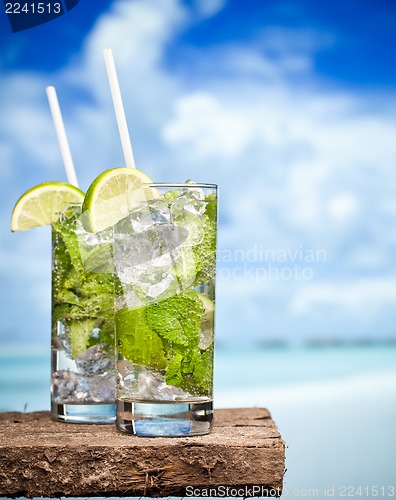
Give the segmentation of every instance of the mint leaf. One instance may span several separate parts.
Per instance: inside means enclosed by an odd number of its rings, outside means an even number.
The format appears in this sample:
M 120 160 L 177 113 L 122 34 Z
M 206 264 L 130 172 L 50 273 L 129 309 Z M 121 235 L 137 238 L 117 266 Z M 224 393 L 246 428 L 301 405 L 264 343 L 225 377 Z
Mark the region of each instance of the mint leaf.
M 80 244 L 81 258 L 85 269 L 92 272 L 97 272 L 100 270 L 101 273 L 107 272 L 109 273 L 113 272 L 113 250 L 112 243 L 105 242 L 92 246 Z
M 167 384 L 174 385 L 197 395 L 210 394 L 212 386 L 213 364 L 213 345 L 204 351 L 198 348 L 200 341 L 203 316 L 205 312 L 202 300 L 197 292 L 192 291 L 174 296 L 154 304 L 145 307 L 145 320 L 151 331 L 155 331 L 161 339 L 167 364 L 165 374 Z
M 162 199 L 169 200 L 174 200 L 180 197 L 180 190 L 176 189 L 173 190 L 169 190 L 163 194 L 161 196 Z
M 63 287 L 69 289 L 74 289 L 79 287 L 81 283 L 81 276 L 76 270 L 74 267 L 71 267 L 65 275 L 63 281 Z
M 61 289 L 57 295 L 57 298 L 59 302 L 63 303 L 72 304 L 80 306 L 81 305 L 81 301 L 79 297 L 72 291 L 67 289 Z
M 96 294 L 89 297 L 80 299 L 80 304 L 82 308 L 86 311 L 87 316 L 94 317 L 102 317 L 111 315 L 113 308 L 113 295 L 107 294 Z
M 71 318 L 71 306 L 68 304 L 62 303 L 60 304 L 54 305 L 52 309 L 52 322 L 53 324 L 58 321 L 62 321 L 65 318 Z
M 217 201 L 215 197 L 215 195 L 208 195 L 205 200 L 207 202 L 206 205 L 205 213 L 210 220 L 214 222 L 218 221 L 217 220 L 217 209 L 218 209 L 217 205 Z
M 82 295 L 88 297 L 93 295 L 108 294 L 113 295 L 114 291 L 114 281 L 112 276 L 105 275 L 99 274 L 93 274 L 87 273 L 87 275 L 83 281 L 80 280 L 79 290 Z
M 212 393 L 213 375 L 213 345 L 204 351 L 198 348 L 192 350 L 184 354 L 181 370 L 183 375 L 183 379 L 181 387 L 185 390 L 196 395 L 209 395 Z
M 90 347 L 96 343 L 100 343 L 104 344 L 104 349 L 110 353 L 114 354 L 115 337 L 114 332 L 114 325 L 113 314 L 111 317 L 102 321 L 98 326 L 98 334 L 96 338 L 91 337 L 87 347 Z
M 64 254 L 68 254 L 72 265 L 78 273 L 84 273 L 84 268 L 81 259 L 79 246 L 78 237 L 75 231 L 76 227 L 76 216 L 72 216 L 72 217 L 65 219 L 60 220 L 53 224 L 53 228 L 61 239 L 65 247 Z M 64 256 L 61 256 L 61 259 L 64 259 Z
M 179 386 L 183 385 L 183 376 L 181 371 L 181 367 L 183 358 L 183 354 L 180 352 L 176 352 L 172 358 L 166 369 L 165 375 L 166 379 L 166 383 L 169 385 Z
M 203 310 L 203 305 L 196 292 L 187 292 L 187 293 L 175 295 L 159 302 L 145 307 L 145 318 L 147 325 L 161 337 L 182 346 L 191 347 L 198 346 L 200 339 L 201 321 Z
M 207 282 L 213 279 L 215 274 L 216 258 L 216 218 L 217 210 L 215 201 L 209 203 L 204 214 L 202 215 L 201 220 L 203 228 L 203 238 L 202 242 L 194 246 L 193 249 L 196 265 L 196 278 L 193 285 L 197 286 L 203 282 Z M 209 209 L 209 208 L 213 202 L 213 207 Z
M 134 363 L 152 369 L 165 370 L 166 383 L 183 389 L 195 395 L 210 395 L 212 388 L 213 362 L 213 344 L 204 351 L 198 347 L 201 337 L 202 319 L 205 314 L 205 308 L 200 294 L 193 291 L 176 295 L 156 303 L 140 308 L 123 308 L 115 313 L 117 348 L 124 358 Z
M 115 312 L 115 320 L 116 340 L 118 352 L 126 359 L 134 363 L 155 369 L 164 369 L 166 365 L 163 346 L 159 336 L 146 324 L 145 317 L 145 308 L 132 309 L 130 308 L 124 308 Z
M 213 378 L 213 345 L 209 349 L 200 352 L 196 351 L 193 362 L 194 367 L 192 380 L 191 380 L 193 387 L 197 389 L 198 393 L 205 393 L 209 394 L 212 392 Z

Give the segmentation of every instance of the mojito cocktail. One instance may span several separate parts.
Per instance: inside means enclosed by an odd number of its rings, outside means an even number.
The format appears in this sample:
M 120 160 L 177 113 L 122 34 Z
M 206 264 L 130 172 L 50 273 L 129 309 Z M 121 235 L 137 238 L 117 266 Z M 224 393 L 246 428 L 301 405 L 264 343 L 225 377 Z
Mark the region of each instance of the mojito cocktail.
M 52 415 L 54 419 L 69 422 L 115 422 L 115 376 L 113 302 L 114 298 L 114 282 L 112 260 L 112 230 L 98 231 L 96 235 L 85 231 L 83 223 L 82 210 L 85 194 L 75 186 L 61 182 L 47 182 L 35 186 L 24 193 L 17 202 L 12 213 L 11 230 L 23 231 L 42 226 L 52 225 L 52 360 L 51 399 Z
M 83 227 L 80 207 L 70 207 L 52 226 L 52 247 L 53 251 L 52 280 L 52 361 L 51 406 L 53 418 L 64 421 L 102 423 L 113 422 L 115 418 L 115 371 L 113 306 L 114 292 L 112 258 L 112 231 L 106 231 L 96 234 L 87 233 Z
M 115 315 L 117 364 L 117 428 L 124 432 L 148 436 L 179 436 L 205 434 L 210 431 L 213 417 L 213 369 L 217 206 L 217 186 L 189 183 L 178 185 L 153 184 L 144 187 L 151 190 L 149 199 L 136 204 L 114 228 L 114 262 L 116 278 Z

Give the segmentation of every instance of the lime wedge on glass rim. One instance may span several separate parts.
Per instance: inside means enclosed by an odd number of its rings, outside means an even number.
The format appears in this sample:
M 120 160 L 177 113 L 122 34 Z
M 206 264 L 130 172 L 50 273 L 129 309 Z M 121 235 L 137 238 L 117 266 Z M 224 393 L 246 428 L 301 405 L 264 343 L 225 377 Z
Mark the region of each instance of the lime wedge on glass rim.
M 84 227 L 87 231 L 95 233 L 103 230 L 109 228 L 128 215 L 128 212 L 139 204 L 159 197 L 157 189 L 147 186 L 147 184 L 152 184 L 152 180 L 144 173 L 134 168 L 122 167 L 108 170 L 99 175 L 92 183 L 88 189 L 85 198 L 83 206 L 83 221 Z
M 35 186 L 27 191 L 20 197 L 15 206 L 12 213 L 11 226 L 11 231 L 23 231 L 41 226 L 49 225 L 57 221 L 59 217 L 59 213 L 67 209 L 70 205 L 77 204 L 82 205 L 84 198 L 84 193 L 76 187 L 64 182 L 47 182 Z

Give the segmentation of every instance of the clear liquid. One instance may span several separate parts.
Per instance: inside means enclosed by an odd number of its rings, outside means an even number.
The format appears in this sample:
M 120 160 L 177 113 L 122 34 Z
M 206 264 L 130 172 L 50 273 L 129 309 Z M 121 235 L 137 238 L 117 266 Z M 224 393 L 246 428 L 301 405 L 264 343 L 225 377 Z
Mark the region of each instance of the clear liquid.
M 54 420 L 71 423 L 78 423 L 111 424 L 115 422 L 115 409 L 116 407 L 114 403 L 102 404 L 95 403 L 89 404 L 59 404 L 52 402 L 51 405 L 51 413 Z
M 127 401 L 118 399 L 117 402 L 117 411 L 116 426 L 118 430 L 122 432 L 139 436 L 152 437 L 178 437 L 200 435 L 208 434 L 212 428 L 213 422 L 213 400 L 205 400 L 178 402 Z

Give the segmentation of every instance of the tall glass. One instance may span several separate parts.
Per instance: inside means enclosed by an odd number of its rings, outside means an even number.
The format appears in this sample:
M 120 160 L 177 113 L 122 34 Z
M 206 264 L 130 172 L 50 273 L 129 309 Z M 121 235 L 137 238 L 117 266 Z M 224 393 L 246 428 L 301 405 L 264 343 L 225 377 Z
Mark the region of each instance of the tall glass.
M 94 423 L 110 423 L 115 421 L 115 367 L 114 344 L 114 284 L 112 258 L 112 235 L 111 230 L 94 235 L 86 232 L 82 225 L 80 208 L 75 207 L 61 214 L 59 221 L 53 225 L 52 238 L 52 360 L 51 401 L 52 417 L 56 420 L 71 422 Z
M 188 183 L 184 184 L 152 184 L 144 186 L 151 189 L 153 199 L 139 203 L 114 227 L 114 259 L 116 279 L 115 314 L 117 369 L 117 429 L 127 433 L 145 436 L 184 436 L 206 434 L 211 430 L 213 415 L 213 374 L 215 283 L 217 220 L 217 185 Z

